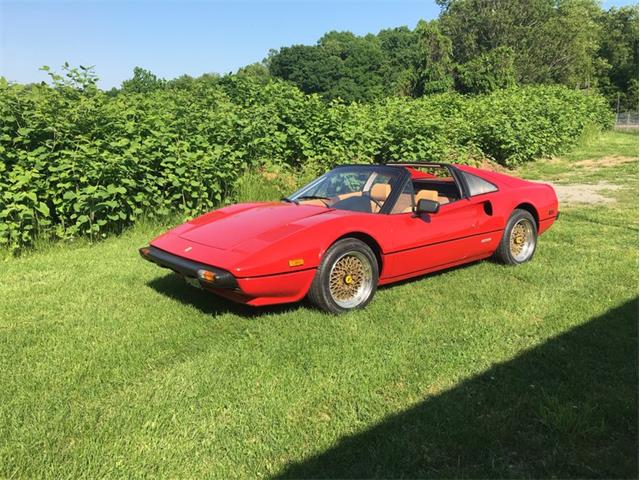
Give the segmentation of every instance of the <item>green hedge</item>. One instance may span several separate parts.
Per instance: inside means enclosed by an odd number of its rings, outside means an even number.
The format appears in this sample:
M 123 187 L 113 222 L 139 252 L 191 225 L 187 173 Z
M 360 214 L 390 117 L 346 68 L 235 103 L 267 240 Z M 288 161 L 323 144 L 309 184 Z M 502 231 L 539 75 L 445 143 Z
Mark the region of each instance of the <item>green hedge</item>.
M 510 167 L 540 156 L 556 155 L 574 145 L 588 124 L 607 129 L 613 120 L 603 98 L 560 87 L 532 87 L 504 90 L 486 96 L 466 97 L 451 93 L 414 100 L 392 98 L 376 104 L 325 103 L 317 96 L 304 95 L 295 87 L 274 80 L 265 84 L 236 76 L 218 83 L 196 83 L 188 89 L 160 90 L 144 94 L 109 95 L 97 89 L 39 85 L 27 86 L 9 84 L 0 78 L 0 243 L 14 250 L 32 242 L 38 235 L 69 238 L 81 235 L 100 237 L 134 223 L 140 216 L 193 215 L 233 200 L 235 183 L 245 170 L 267 165 L 315 174 L 341 162 L 372 162 L 403 159 L 443 160 L 467 163 L 478 157 L 488 157 Z

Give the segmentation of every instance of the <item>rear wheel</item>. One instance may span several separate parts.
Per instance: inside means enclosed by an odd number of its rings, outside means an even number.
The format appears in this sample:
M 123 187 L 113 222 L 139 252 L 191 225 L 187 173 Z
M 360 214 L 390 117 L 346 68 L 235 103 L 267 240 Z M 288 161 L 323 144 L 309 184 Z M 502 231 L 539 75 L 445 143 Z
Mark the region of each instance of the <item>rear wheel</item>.
M 524 263 L 530 260 L 534 255 L 537 244 L 537 229 L 535 219 L 528 211 L 520 209 L 516 209 L 512 214 L 508 221 L 499 246 L 494 255 L 495 258 L 502 263 L 512 265 L 516 265 Z
M 311 302 L 321 309 L 331 313 L 341 313 L 367 305 L 376 291 L 379 273 L 377 260 L 370 248 L 362 241 L 352 238 L 347 238 L 337 242 L 327 250 L 316 273 L 308 295 Z

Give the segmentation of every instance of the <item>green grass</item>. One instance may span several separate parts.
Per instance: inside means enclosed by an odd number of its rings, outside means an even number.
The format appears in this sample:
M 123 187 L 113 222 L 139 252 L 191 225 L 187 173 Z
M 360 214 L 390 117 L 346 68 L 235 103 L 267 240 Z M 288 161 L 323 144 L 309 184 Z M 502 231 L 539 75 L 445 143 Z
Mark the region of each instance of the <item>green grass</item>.
M 615 155 L 637 156 L 637 135 L 606 133 L 565 158 L 533 163 L 516 172 L 530 178 L 621 183 L 616 205 L 563 208 L 561 220 L 541 240 L 534 261 L 514 269 L 485 261 L 381 289 L 368 309 L 335 318 L 301 305 L 255 310 L 239 307 L 192 289 L 139 258 L 136 249 L 164 227 L 146 225 L 97 244 L 55 244 L 0 265 L 0 477 L 187 477 L 246 478 L 282 476 L 383 477 L 637 477 L 638 309 L 638 243 L 637 162 L 590 169 L 573 168 L 573 162 Z
M 625 176 L 631 176 L 634 183 L 637 179 L 638 139 L 637 133 L 610 131 L 588 138 L 580 145 L 567 155 L 553 159 L 527 163 L 518 169 L 517 173 L 525 178 L 540 179 L 569 183 L 588 180 L 604 180 L 619 183 L 617 177 L 620 173 Z M 608 166 L 580 165 L 584 160 L 612 159 L 616 157 L 620 160 L 635 160 Z

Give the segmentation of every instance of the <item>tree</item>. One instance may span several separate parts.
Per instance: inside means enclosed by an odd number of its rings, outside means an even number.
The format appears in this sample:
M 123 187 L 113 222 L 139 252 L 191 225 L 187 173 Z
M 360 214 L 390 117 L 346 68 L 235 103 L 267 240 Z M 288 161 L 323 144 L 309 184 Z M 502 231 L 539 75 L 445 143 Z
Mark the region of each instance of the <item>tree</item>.
M 405 26 L 400 27 L 382 30 L 377 35 L 382 52 L 386 60 L 386 67 L 384 84 L 388 95 L 398 94 L 396 95 L 408 96 L 412 95 L 416 82 L 416 67 L 418 63 L 418 50 L 415 46 L 419 43 L 417 33 Z
M 626 7 L 603 12 L 597 0 L 436 0 L 442 9 L 439 19 L 428 22 L 420 20 L 415 29 L 401 27 L 383 30 L 376 35 L 357 36 L 350 32 L 329 31 L 313 46 L 294 45 L 272 52 L 266 62 L 271 75 L 293 82 L 306 93 L 318 93 L 326 99 L 340 98 L 346 101 L 370 101 L 393 95 L 418 97 L 455 89 L 464 93 L 484 93 L 518 84 L 561 84 L 580 89 L 598 89 L 606 94 L 613 105 L 619 96 L 625 108 L 633 108 L 637 101 L 638 41 L 638 7 Z
M 488 93 L 501 88 L 507 88 L 516 84 L 516 78 L 514 66 L 514 59 L 515 55 L 513 49 L 509 47 L 498 47 L 486 53 L 483 53 L 464 64 L 456 66 L 456 86 L 459 91 L 473 94 Z
M 326 94 L 337 83 L 341 76 L 342 63 L 339 58 L 333 57 L 320 47 L 316 46 L 295 45 L 290 47 L 284 47 L 274 53 L 266 60 L 271 75 L 293 82 L 305 93 L 315 93 Z
M 133 77 L 122 82 L 122 91 L 132 93 L 145 93 L 164 88 L 166 81 L 157 77 L 157 76 L 150 71 L 139 67 L 135 67 L 133 73 Z
M 166 82 L 166 87 L 174 89 L 181 89 L 186 90 L 192 88 L 196 80 L 192 76 L 184 74 L 176 78 L 170 80 Z
M 385 82 L 387 66 L 379 41 L 374 35 L 359 37 L 350 32 L 337 32 L 333 31 L 324 35 L 315 46 L 295 45 L 291 47 L 285 47 L 271 54 L 267 61 L 271 75 L 291 81 L 306 93 L 318 93 L 329 99 L 341 99 L 347 101 L 369 101 L 388 95 Z
M 613 108 L 617 108 L 619 99 L 621 109 L 637 110 L 638 104 L 638 6 L 633 6 L 619 8 L 612 8 L 603 14 L 600 19 L 601 31 L 600 47 L 598 53 L 602 61 L 601 68 L 598 77 L 598 86 L 608 99 Z
M 589 84 L 593 78 L 599 34 L 597 20 L 600 10 L 597 0 L 492 0 L 441 0 L 442 12 L 440 18 L 442 31 L 452 40 L 456 63 L 464 64 L 499 47 L 511 47 L 514 52 L 514 65 L 517 81 L 521 83 L 561 83 L 573 86 Z
M 417 96 L 445 92 L 453 88 L 453 68 L 452 41 L 440 31 L 438 21 L 425 22 L 421 20 L 416 27 L 416 33 L 418 41 L 417 48 L 416 83 L 413 93 Z
M 237 76 L 244 76 L 254 78 L 266 82 L 270 77 L 269 69 L 264 62 L 258 62 L 242 67 L 237 71 Z
M 376 36 L 370 35 L 358 37 L 349 32 L 331 32 L 319 40 L 319 46 L 323 48 L 331 55 L 339 58 L 342 62 L 341 75 L 339 81 L 329 92 L 329 98 L 341 98 L 347 101 L 371 101 L 389 95 L 388 89 L 385 83 L 387 64 L 379 42 Z

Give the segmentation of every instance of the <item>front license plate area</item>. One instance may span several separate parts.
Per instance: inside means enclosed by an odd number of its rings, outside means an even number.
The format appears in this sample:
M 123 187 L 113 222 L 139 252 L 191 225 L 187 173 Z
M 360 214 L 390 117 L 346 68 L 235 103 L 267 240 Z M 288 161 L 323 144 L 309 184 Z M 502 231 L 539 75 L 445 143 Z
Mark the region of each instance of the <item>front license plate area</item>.
M 186 277 L 185 275 L 184 279 L 186 282 L 188 284 L 193 287 L 200 289 L 202 289 L 202 287 L 198 279 L 191 277 Z

